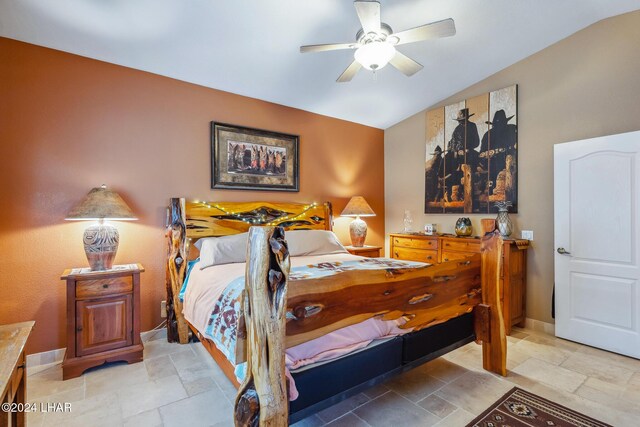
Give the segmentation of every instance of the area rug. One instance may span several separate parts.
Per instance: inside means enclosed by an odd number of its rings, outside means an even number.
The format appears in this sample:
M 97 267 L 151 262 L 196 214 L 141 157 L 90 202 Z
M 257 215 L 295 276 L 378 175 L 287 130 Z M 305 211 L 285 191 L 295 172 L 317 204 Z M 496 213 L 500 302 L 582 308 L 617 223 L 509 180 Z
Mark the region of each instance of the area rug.
M 497 401 L 470 423 L 466 427 L 613 427 L 608 424 L 599 421 L 562 406 L 516 387 L 515 387 Z

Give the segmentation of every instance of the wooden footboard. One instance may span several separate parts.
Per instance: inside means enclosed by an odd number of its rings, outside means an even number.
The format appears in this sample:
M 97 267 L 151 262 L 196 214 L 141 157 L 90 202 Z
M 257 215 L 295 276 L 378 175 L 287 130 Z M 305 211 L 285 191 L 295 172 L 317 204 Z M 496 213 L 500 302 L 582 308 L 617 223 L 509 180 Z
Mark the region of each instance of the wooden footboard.
M 364 270 L 342 272 L 329 277 L 297 281 L 294 288 L 288 290 L 287 281 L 289 269 L 288 254 L 281 227 L 252 227 L 250 231 L 247 258 L 244 307 L 247 332 L 247 376 L 239 391 L 236 402 L 235 415 L 236 426 L 287 426 L 288 404 L 285 371 L 284 350 L 344 327 L 358 323 L 375 316 L 385 319 L 396 319 L 403 316 L 410 320 L 402 327 L 420 329 L 445 321 L 476 309 L 477 335 L 483 346 L 483 367 L 491 371 L 506 376 L 506 338 L 501 309 L 499 282 L 502 254 L 502 240 L 497 232 L 483 237 L 481 254 L 466 259 L 412 269 Z

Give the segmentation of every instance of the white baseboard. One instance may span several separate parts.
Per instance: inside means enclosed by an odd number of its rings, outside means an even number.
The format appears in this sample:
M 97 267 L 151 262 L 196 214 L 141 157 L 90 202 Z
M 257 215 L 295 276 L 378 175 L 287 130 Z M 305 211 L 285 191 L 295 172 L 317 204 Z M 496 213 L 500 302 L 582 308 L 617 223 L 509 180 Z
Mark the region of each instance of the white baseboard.
M 545 322 L 529 318 L 525 318 L 525 328 L 531 329 L 535 331 L 544 333 L 555 336 L 555 324 Z
M 39 353 L 29 354 L 26 357 L 27 368 L 33 368 L 41 366 L 45 366 L 54 365 L 62 362 L 67 348 L 61 348 Z M 140 335 L 143 343 L 154 340 L 161 339 L 166 339 L 166 328 L 142 332 Z

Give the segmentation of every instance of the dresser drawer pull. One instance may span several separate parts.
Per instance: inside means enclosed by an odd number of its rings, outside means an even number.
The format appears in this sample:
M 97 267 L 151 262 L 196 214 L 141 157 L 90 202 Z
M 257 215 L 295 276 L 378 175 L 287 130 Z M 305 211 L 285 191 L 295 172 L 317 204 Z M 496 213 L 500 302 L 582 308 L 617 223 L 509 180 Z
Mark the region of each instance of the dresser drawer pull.
M 428 257 L 427 255 L 427 258 L 425 259 L 430 260 L 433 258 L 430 254 Z
M 108 284 L 104 284 L 101 286 L 105 289 L 106 289 L 110 286 Z
M 80 332 L 84 329 L 83 328 L 82 326 L 78 326 L 76 329 L 76 331 Z
M 395 257 L 399 257 L 399 255 L 397 251 L 394 252 L 395 256 Z
M 466 266 L 471 264 L 471 261 L 462 261 L 464 262 L 460 262 L 459 265 L 460 266 Z
M 450 260 L 448 258 L 444 258 L 445 263 L 446 262 Z

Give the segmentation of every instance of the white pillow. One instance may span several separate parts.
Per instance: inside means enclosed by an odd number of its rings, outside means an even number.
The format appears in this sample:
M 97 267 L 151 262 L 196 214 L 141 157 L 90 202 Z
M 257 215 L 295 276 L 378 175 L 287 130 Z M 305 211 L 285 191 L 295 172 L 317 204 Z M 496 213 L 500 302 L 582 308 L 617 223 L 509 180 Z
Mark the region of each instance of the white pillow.
M 215 265 L 246 262 L 246 258 L 248 238 L 248 232 L 239 234 L 220 237 L 204 238 L 197 241 L 195 246 L 200 246 L 200 270 Z M 290 256 L 321 255 L 343 253 L 349 253 L 339 241 L 337 237 L 333 232 L 325 230 L 293 230 L 285 232 L 285 239 L 288 244 Z
M 200 253 L 200 270 L 208 267 L 216 265 L 235 263 L 241 263 L 246 262 L 246 253 L 247 249 L 248 233 L 244 233 L 222 237 L 206 238 L 200 239 L 196 244 L 201 242 Z
M 321 255 L 343 253 L 349 253 L 339 241 L 337 237 L 333 232 L 325 230 L 293 230 L 285 232 L 285 239 L 288 245 L 290 256 Z

